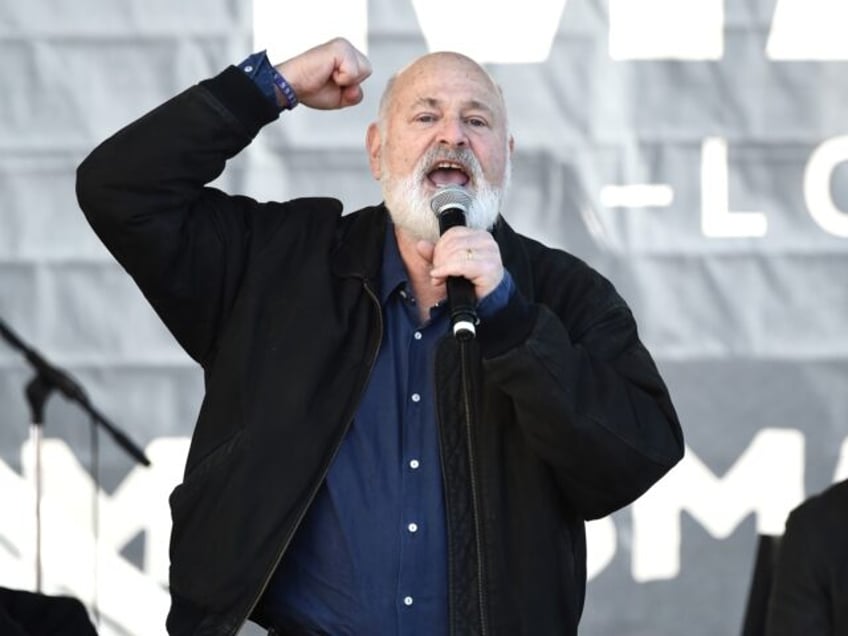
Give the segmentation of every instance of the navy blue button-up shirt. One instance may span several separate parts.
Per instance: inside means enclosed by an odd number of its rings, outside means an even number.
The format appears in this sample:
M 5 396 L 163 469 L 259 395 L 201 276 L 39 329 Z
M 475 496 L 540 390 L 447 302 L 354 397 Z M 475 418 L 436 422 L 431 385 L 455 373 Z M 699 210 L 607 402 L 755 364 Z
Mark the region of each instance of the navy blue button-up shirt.
M 379 291 L 385 321 L 381 347 L 366 390 L 355 417 L 323 484 L 267 590 L 258 612 L 276 625 L 335 635 L 392 634 L 431 636 L 448 632 L 447 544 L 434 384 L 434 359 L 437 341 L 449 331 L 449 313 L 444 303 L 431 309 L 429 321 L 422 325 L 390 222 L 386 235 Z M 478 305 L 482 317 L 505 305 L 514 285 L 507 273 L 501 285 Z

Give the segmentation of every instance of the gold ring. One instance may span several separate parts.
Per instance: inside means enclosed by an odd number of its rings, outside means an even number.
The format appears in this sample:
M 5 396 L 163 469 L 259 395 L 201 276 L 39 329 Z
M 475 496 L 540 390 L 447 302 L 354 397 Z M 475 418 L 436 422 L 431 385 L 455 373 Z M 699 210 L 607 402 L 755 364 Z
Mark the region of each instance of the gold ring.
M 471 248 L 467 248 L 466 251 L 466 256 L 467 260 L 473 260 L 473 251 Z

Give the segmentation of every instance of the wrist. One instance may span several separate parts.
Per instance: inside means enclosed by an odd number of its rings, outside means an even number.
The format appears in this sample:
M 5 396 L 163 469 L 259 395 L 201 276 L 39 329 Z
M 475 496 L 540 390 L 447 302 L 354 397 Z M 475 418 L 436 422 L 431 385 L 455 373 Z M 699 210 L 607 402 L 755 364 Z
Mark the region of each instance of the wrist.
M 297 105 L 298 99 L 295 91 L 285 77 L 269 61 L 264 50 L 251 55 L 237 66 L 254 84 L 271 104 L 279 111 L 292 109 Z
M 271 78 L 273 82 L 278 104 L 283 110 L 290 110 L 296 107 L 299 102 L 298 98 L 294 89 L 277 67 L 272 67 Z

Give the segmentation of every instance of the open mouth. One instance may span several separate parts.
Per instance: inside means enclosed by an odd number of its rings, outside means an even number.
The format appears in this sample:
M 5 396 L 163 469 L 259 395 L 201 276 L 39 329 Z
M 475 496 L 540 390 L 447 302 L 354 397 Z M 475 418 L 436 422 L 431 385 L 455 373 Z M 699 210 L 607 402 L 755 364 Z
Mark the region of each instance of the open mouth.
M 466 186 L 470 181 L 469 171 L 465 166 L 459 163 L 451 161 L 440 161 L 435 163 L 427 174 L 427 177 L 431 184 L 439 188 L 449 186 Z

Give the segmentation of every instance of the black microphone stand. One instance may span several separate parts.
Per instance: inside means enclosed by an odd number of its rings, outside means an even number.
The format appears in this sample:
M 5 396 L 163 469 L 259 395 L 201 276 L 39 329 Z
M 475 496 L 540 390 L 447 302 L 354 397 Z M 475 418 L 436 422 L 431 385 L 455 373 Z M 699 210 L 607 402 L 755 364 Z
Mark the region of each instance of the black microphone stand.
M 26 345 L 0 318 L 0 335 L 14 348 L 22 353 L 35 372 L 34 377 L 26 385 L 25 394 L 31 413 L 30 436 L 35 456 L 34 476 L 35 484 L 36 544 L 35 554 L 36 566 L 36 591 L 40 593 L 42 582 L 41 547 L 41 510 L 42 476 L 41 447 L 43 431 L 45 403 L 53 391 L 57 390 L 70 400 L 75 402 L 90 415 L 92 423 L 99 425 L 111 435 L 118 445 L 138 462 L 145 466 L 150 466 L 150 462 L 141 449 L 136 445 L 93 406 L 84 390 L 70 375 L 49 363 L 36 351 Z

